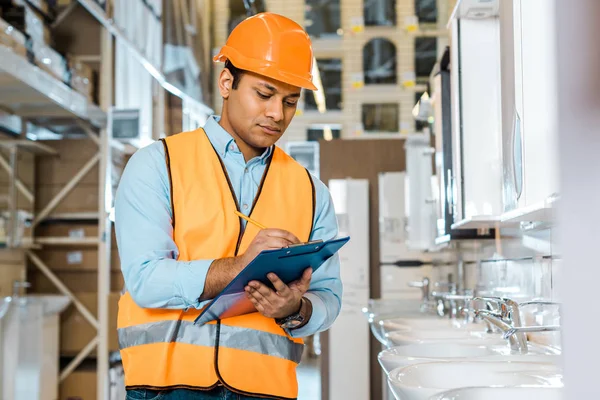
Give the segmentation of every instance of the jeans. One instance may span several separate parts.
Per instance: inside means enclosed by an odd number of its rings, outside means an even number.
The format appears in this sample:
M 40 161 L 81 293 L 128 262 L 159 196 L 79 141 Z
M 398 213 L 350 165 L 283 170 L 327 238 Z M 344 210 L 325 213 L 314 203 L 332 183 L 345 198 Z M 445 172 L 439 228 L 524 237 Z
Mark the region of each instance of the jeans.
M 137 389 L 127 390 L 127 395 L 126 400 L 243 400 L 260 399 L 257 397 L 250 397 L 232 392 L 222 386 L 220 386 L 212 390 L 208 391 L 182 389 L 178 389 L 161 391 L 157 391 L 146 389 Z

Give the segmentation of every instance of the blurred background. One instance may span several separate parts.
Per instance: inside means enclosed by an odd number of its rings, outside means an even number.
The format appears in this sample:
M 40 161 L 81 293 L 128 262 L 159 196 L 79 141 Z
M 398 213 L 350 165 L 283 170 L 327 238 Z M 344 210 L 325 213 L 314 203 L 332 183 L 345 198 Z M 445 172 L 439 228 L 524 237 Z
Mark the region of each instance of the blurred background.
M 340 317 L 330 330 L 309 338 L 299 372 L 300 400 L 320 400 L 559 398 L 563 396 L 562 344 L 570 341 L 578 384 L 569 387 L 589 395 L 595 391 L 581 357 L 597 346 L 590 330 L 562 324 L 561 313 L 567 310 L 578 325 L 585 319 L 581 296 L 593 294 L 596 271 L 560 274 L 570 256 L 572 268 L 590 261 L 597 241 L 597 175 L 598 78 L 597 23 L 600 7 L 593 1 L 497 0 L 0 0 L 0 298 L 0 398 L 8 400 L 114 400 L 126 397 L 116 329 L 117 302 L 124 285 L 114 233 L 114 195 L 123 169 L 133 152 L 161 138 L 202 126 L 210 115 L 219 114 L 222 106 L 216 80 L 224 66 L 211 61 L 234 27 L 249 16 L 266 11 L 285 15 L 304 27 L 313 41 L 316 92 L 304 91 L 293 121 L 278 145 L 329 186 L 335 205 L 341 235 L 351 235 L 353 244 L 341 250 L 344 297 Z M 451 364 L 415 368 L 415 364 L 443 361 Z M 459 392 L 474 385 L 483 391 Z

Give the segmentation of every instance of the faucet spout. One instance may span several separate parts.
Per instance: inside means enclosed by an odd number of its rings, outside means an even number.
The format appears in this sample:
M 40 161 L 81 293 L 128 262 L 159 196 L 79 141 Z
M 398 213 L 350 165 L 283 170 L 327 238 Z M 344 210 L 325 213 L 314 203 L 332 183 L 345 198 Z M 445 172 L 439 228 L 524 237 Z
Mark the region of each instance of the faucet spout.
M 520 353 L 524 354 L 528 352 L 527 344 L 527 340 L 523 332 L 516 332 L 508 336 L 507 333 L 515 328 L 509 324 L 501 319 L 497 314 L 491 311 L 485 310 L 477 310 L 475 313 L 477 317 L 481 318 L 485 321 L 496 327 L 502 331 L 504 335 L 503 337 L 508 340 L 512 350 L 517 351 Z

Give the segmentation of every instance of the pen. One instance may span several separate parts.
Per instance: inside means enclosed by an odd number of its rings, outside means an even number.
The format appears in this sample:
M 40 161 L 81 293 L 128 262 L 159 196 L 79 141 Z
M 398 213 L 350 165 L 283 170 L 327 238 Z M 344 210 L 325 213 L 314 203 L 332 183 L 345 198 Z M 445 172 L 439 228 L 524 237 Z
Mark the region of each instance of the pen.
M 262 229 L 267 229 L 266 227 L 254 220 L 246 216 L 240 212 L 236 210 L 234 213 L 238 216 L 253 224 L 259 228 Z

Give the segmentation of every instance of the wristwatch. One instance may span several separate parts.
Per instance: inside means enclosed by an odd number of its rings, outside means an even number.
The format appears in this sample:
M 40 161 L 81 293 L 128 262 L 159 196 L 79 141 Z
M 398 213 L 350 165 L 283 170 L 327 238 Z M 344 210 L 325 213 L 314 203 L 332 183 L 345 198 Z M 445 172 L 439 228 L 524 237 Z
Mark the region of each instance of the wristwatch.
M 286 317 L 282 318 L 276 318 L 275 321 L 281 328 L 286 329 L 293 329 L 303 325 L 306 319 L 306 315 L 302 312 L 305 308 L 305 306 L 308 301 L 303 297 L 301 300 L 301 304 L 298 311 Z

